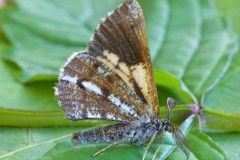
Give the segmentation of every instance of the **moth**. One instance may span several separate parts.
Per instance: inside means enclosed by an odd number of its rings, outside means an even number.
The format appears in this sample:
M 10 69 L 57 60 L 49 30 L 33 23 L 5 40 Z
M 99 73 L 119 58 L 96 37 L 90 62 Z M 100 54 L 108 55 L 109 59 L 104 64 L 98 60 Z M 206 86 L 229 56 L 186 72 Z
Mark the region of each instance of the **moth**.
M 180 129 L 170 122 L 170 117 L 171 111 L 175 106 L 174 100 L 170 98 L 167 99 L 168 115 L 168 119 L 163 119 L 159 118 L 159 107 L 157 91 L 153 75 L 152 67 L 147 40 L 146 29 L 142 10 L 137 0 L 127 0 L 101 21 L 99 26 L 95 33 L 86 50 L 78 53 L 74 53 L 60 70 L 59 81 L 55 88 L 55 95 L 67 118 L 72 121 L 86 119 L 92 119 L 116 121 L 117 124 L 88 131 L 82 131 L 73 134 L 72 141 L 74 144 L 78 144 L 90 142 L 113 142 L 107 147 L 92 155 L 95 156 L 111 147 L 127 141 L 136 145 L 146 144 L 145 151 L 143 157 L 144 160 L 148 150 L 156 137 L 160 135 L 163 136 L 165 131 L 171 130 L 174 138 L 188 158 L 189 154 L 188 146 Z M 153 159 L 155 159 L 161 145 L 162 141 L 156 150 Z

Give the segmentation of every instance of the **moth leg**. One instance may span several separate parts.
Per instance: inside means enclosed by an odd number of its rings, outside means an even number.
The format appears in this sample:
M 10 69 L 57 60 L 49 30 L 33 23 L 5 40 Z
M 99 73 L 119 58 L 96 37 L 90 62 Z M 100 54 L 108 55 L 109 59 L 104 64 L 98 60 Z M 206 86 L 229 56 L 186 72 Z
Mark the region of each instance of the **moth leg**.
M 93 157 L 94 157 L 108 149 L 114 146 L 118 145 L 122 143 L 129 138 L 127 137 L 128 138 L 124 138 L 113 143 L 102 149 L 94 154 L 93 153 Z
M 164 133 L 162 133 L 159 146 L 158 147 L 154 154 L 153 158 L 151 159 L 154 160 L 155 160 L 156 156 L 159 151 L 161 146 L 163 143 L 164 137 Z
M 155 132 L 151 138 L 148 144 L 147 145 L 144 149 L 145 150 L 144 154 L 142 158 L 142 160 L 144 160 L 146 156 L 148 150 L 155 138 L 157 134 L 157 132 Z

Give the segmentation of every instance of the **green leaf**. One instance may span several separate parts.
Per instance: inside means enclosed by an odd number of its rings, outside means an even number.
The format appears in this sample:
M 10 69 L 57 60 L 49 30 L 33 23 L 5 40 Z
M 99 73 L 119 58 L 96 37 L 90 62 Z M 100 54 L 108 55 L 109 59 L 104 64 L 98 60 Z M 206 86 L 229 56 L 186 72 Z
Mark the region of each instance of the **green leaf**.
M 168 1 L 166 0 L 152 0 L 151 3 L 148 2 L 144 0 L 139 0 L 139 2 L 142 7 L 146 23 L 147 29 L 146 27 L 149 41 L 149 44 L 151 56 L 152 60 L 153 58 L 154 60 L 157 55 L 158 51 L 162 44 L 165 37 L 166 30 L 168 18 L 169 18 L 169 8 Z
M 202 160 L 207 159 L 205 160 L 212 159 L 216 159 L 221 160 L 219 159 L 225 160 L 229 159 L 226 153 L 218 145 L 205 134 L 201 132 L 200 131 L 197 127 L 194 131 L 193 129 L 187 139 L 189 143 L 190 146 L 192 146 L 191 150 L 194 158 L 192 159 L 200 159 Z
M 208 108 L 204 108 L 201 113 L 201 128 L 204 130 L 214 132 L 212 131 L 219 132 L 227 132 L 240 131 L 240 114 L 235 114 L 224 112 L 219 112 L 215 110 L 212 110 Z
M 193 126 L 189 132 L 186 138 L 189 144 L 189 147 L 191 151 L 190 158 L 188 158 L 193 160 L 196 159 L 207 160 L 212 159 L 216 159 L 220 160 L 220 159 L 224 160 L 229 159 L 226 153 L 211 139 L 205 134 L 201 132 L 198 126 L 198 119 L 195 118 L 194 123 L 191 125 Z M 180 150 L 178 148 L 175 153 L 174 151 L 173 154 L 166 159 L 184 159 Z
M 36 84 L 34 83 L 26 85 L 22 85 L 22 84 L 14 80 L 14 79 L 11 74 L 10 75 L 9 69 L 6 65 L 6 64 L 1 61 L 0 62 L 0 74 L 1 72 L 0 81 L 1 81 L 0 86 L 1 90 L 0 95 L 1 99 L 0 104 L 1 108 L 8 109 L 23 110 L 40 111 L 38 110 L 45 111 L 53 111 L 57 109 L 59 110 L 59 106 L 58 108 L 56 101 L 54 99 L 53 91 L 54 91 L 52 87 L 54 83 L 55 82 L 43 82 Z
M 240 155 L 239 149 L 240 143 L 238 140 L 240 137 L 239 131 L 238 133 L 208 133 L 208 134 L 212 139 L 213 140 L 217 142 L 219 146 L 221 146 L 226 152 L 228 154 L 230 159 L 233 160 L 239 159 Z
M 186 65 L 189 59 L 195 50 L 198 45 L 200 37 L 201 17 L 200 11 L 200 7 L 197 1 L 185 0 L 181 1 L 174 1 L 172 0 L 167 2 L 171 12 L 170 12 L 167 20 L 165 35 L 162 45 L 159 51 L 158 50 L 158 55 L 154 59 L 154 65 L 171 73 L 177 77 L 182 77 L 183 72 Z M 161 36 L 163 35 L 158 35 Z
M 166 37 L 157 57 L 154 62 L 157 66 L 173 74 L 182 80 L 192 93 L 193 92 L 199 101 L 200 101 L 202 95 L 206 90 L 217 82 L 219 77 L 225 69 L 226 65 L 230 63 L 232 54 L 234 53 L 236 46 L 236 37 L 233 33 L 227 22 L 216 14 L 207 1 L 201 0 L 199 5 L 197 1 L 193 1 L 185 0 L 187 5 L 181 2 L 170 4 L 173 9 L 172 16 L 170 17 Z M 179 16 L 185 17 L 186 22 L 181 20 L 183 19 L 177 16 Z M 178 8 L 174 10 L 175 4 Z M 178 9 L 182 11 L 180 15 Z
M 179 124 L 185 120 L 184 124 L 189 124 L 182 127 L 184 133 L 188 133 L 187 138 L 191 152 L 190 159 L 229 159 L 223 149 L 228 152 L 230 159 L 238 159 L 237 147 L 238 143 L 232 139 L 239 137 L 237 132 L 235 136 L 226 133 L 226 139 L 214 133 L 221 131 L 228 132 L 234 131 L 239 132 L 240 125 L 239 103 L 240 89 L 238 84 L 239 80 L 240 52 L 236 52 L 238 47 L 237 34 L 233 31 L 231 22 L 220 15 L 216 9 L 212 0 L 184 0 L 180 1 L 170 0 L 154 0 L 150 3 L 144 0 L 139 0 L 145 14 L 150 49 L 154 66 L 161 69 L 155 69 L 154 74 L 158 89 L 161 108 L 160 117 L 166 117 L 165 99 L 170 96 L 176 99 L 177 105 L 174 111 L 172 122 Z M 106 1 L 94 0 L 89 1 L 81 0 L 74 0 L 68 3 L 63 0 L 43 0 L 39 1 L 23 0 L 14 0 L 15 6 L 10 5 L 0 10 L 1 33 L 0 40 L 0 82 L 0 125 L 22 127 L 64 126 L 75 125 L 99 127 L 113 123 L 94 121 L 83 121 L 71 123 L 65 120 L 64 116 L 53 96 L 53 88 L 59 69 L 64 63 L 71 52 L 84 50 L 101 18 L 106 16 L 108 12 L 124 1 L 120 1 L 104 0 Z M 73 146 L 70 141 L 71 133 L 85 128 L 78 129 L 73 127 L 59 128 L 7 128 L 1 127 L 0 140 L 4 145 L 0 147 L 0 159 L 79 159 L 79 157 L 90 160 L 92 154 L 108 145 L 106 144 L 88 144 Z M 123 159 L 141 159 L 144 150 L 141 146 L 134 146 L 127 144 L 122 144 L 100 155 L 95 159 L 103 159 L 117 157 L 124 155 Z M 171 139 L 171 134 L 166 134 L 165 142 L 157 158 L 163 159 L 169 156 L 169 159 L 187 159 L 184 154 Z M 216 0 L 225 15 L 229 15 L 234 21 L 233 26 L 239 31 L 239 17 L 234 0 L 224 2 Z M 158 137 L 148 152 L 148 158 L 152 157 L 159 143 Z M 211 139 L 200 130 L 215 132 L 209 135 L 216 138 Z M 196 114 L 194 121 L 188 121 L 192 114 Z M 217 142 L 224 148 L 222 149 L 215 143 Z M 227 140 L 233 143 L 233 147 Z
M 240 33 L 240 22 L 239 17 L 238 6 L 240 5 L 240 1 L 236 0 L 225 1 L 219 0 L 215 0 L 216 6 L 216 7 L 221 11 L 218 13 L 232 20 L 234 29 L 239 33 Z
M 208 130 L 219 131 L 239 131 L 240 125 L 240 118 L 239 99 L 240 93 L 239 95 L 240 89 L 239 83 L 240 79 L 240 68 L 239 70 L 240 62 L 240 52 L 239 52 L 234 56 L 233 61 L 229 69 L 218 84 L 214 87 L 209 90 L 204 96 L 202 100 L 202 103 L 205 108 L 203 112 L 203 123 L 206 127 L 202 127 Z
M 169 89 L 174 91 L 174 93 L 180 97 L 182 103 L 196 102 L 194 95 L 190 92 L 183 82 L 179 80 L 174 76 L 163 70 L 157 69 L 155 69 L 154 72 L 155 81 L 159 88 L 159 86 L 165 87 Z M 162 94 L 160 90 L 159 93 L 159 97 L 165 97 L 164 94 L 163 92 Z M 169 93 L 168 96 L 166 97 L 169 97 Z M 164 99 L 166 98 L 161 98 Z M 179 99 L 178 102 L 180 101 Z M 176 97 L 175 95 L 174 97 Z
M 240 82 L 240 67 L 239 69 L 240 63 L 240 53 L 238 50 L 238 53 L 234 56 L 233 61 L 229 69 L 218 84 L 213 88 L 212 88 L 204 95 L 203 100 L 203 104 L 208 107 L 212 109 L 215 109 L 223 112 L 227 112 L 237 114 L 235 113 L 240 113 L 239 103 L 240 89 L 239 80 Z
M 3 145 L 0 146 L 0 159 L 13 159 L 11 160 L 18 159 L 37 159 L 41 157 L 58 143 L 61 142 L 65 141 L 69 141 L 72 132 L 77 131 L 77 128 L 9 128 L 1 127 L 0 138 Z M 13 134 L 8 134 L 10 133 L 15 133 Z

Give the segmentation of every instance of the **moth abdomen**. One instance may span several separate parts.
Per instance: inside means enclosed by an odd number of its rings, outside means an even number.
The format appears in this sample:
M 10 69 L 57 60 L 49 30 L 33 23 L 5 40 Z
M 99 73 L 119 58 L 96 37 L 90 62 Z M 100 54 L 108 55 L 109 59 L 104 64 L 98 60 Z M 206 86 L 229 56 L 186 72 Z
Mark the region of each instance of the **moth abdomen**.
M 75 144 L 79 144 L 89 142 L 112 142 L 120 140 L 126 138 L 128 134 L 127 134 L 129 130 L 129 125 L 127 124 L 123 124 L 119 123 L 121 124 L 117 124 L 110 126 L 102 128 L 94 129 L 96 130 L 84 131 L 78 132 L 73 134 L 72 138 L 72 142 Z

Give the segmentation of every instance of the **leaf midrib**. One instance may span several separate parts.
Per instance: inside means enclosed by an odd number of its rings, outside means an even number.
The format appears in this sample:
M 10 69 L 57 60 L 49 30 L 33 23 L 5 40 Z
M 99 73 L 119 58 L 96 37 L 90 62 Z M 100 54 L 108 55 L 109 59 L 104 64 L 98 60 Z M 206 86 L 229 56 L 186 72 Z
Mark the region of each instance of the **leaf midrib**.
M 3 155 L 0 155 L 0 159 L 5 158 L 11 156 L 15 154 L 31 148 L 36 147 L 47 144 L 53 143 L 60 140 L 64 139 L 71 136 L 73 134 L 68 134 L 60 137 L 45 141 L 38 143 L 28 145 L 24 147 L 18 149 L 14 151 L 9 152 Z

